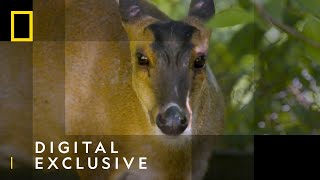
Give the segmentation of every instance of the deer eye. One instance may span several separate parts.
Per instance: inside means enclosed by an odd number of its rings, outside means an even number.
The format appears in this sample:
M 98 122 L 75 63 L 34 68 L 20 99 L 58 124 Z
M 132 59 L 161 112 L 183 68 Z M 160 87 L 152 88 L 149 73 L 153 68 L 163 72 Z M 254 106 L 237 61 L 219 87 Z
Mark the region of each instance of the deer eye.
M 148 57 L 147 57 L 141 53 L 136 53 L 136 57 L 139 65 L 144 66 L 148 66 L 149 65 L 149 61 Z
M 197 69 L 201 69 L 205 67 L 206 61 L 206 56 L 204 55 L 200 55 L 202 56 L 197 57 L 194 62 L 194 68 Z

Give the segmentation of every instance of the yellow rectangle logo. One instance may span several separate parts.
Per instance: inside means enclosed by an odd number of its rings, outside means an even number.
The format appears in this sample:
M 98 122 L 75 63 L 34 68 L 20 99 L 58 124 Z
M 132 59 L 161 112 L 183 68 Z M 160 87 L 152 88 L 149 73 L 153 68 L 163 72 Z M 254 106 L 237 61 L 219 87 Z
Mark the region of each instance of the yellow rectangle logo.
M 33 11 L 11 11 L 11 42 L 32 42 L 33 40 Z M 14 31 L 15 33 L 14 28 L 15 28 L 14 25 L 14 19 L 15 15 L 19 15 L 20 14 L 25 14 L 29 15 L 29 38 L 15 38 Z

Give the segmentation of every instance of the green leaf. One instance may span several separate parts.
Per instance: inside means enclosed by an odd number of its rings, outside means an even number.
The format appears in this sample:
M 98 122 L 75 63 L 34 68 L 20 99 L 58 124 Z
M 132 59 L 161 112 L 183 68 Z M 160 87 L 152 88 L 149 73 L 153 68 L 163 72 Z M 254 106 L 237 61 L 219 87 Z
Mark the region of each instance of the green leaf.
M 317 18 L 310 16 L 306 21 L 305 25 L 303 29 L 303 34 L 307 37 L 311 39 L 320 43 L 320 22 Z M 320 49 L 314 47 L 308 44 L 306 44 L 306 52 L 309 57 L 314 60 L 320 64 Z
M 305 18 L 305 13 L 301 12 L 299 7 L 298 9 L 294 7 L 294 5 L 290 2 L 292 1 L 287 1 L 286 7 L 285 8 L 283 12 L 283 19 L 284 23 L 290 26 L 296 26 L 294 25 L 300 21 Z
M 250 9 L 252 7 L 252 3 L 250 1 L 246 0 L 239 0 L 239 2 L 240 6 L 246 9 Z
M 280 21 L 284 20 L 283 19 L 283 13 L 286 8 L 285 5 L 285 1 L 283 0 L 270 0 L 264 5 L 268 14 L 272 16 L 274 18 Z
M 254 53 L 259 50 L 261 40 L 262 40 L 264 33 L 264 31 L 260 29 L 258 25 L 253 23 L 251 23 L 246 25 L 236 32 L 233 36 L 229 44 L 229 48 L 233 55 L 238 58 L 241 57 L 246 54 Z M 244 44 L 245 41 L 245 46 Z
M 312 14 L 317 17 L 320 17 L 320 1 L 318 0 L 291 0 L 291 2 L 301 9 L 303 9 L 303 10 Z
M 227 27 L 234 26 L 236 25 L 249 23 L 254 21 L 254 17 L 253 12 L 249 12 L 239 7 L 232 7 L 229 9 L 227 9 L 217 14 L 216 15 L 208 24 L 209 26 L 214 28 L 221 27 Z

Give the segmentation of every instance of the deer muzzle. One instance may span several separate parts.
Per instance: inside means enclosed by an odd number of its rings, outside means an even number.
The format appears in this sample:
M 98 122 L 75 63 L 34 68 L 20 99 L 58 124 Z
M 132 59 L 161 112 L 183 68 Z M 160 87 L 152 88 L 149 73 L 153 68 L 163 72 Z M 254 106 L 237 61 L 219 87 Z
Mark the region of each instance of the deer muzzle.
M 185 112 L 181 110 L 178 106 L 174 106 L 174 105 L 169 107 L 163 112 L 158 114 L 156 118 L 156 123 L 158 127 L 164 134 L 172 136 L 177 136 L 183 133 L 186 129 L 188 127 L 189 121 Z

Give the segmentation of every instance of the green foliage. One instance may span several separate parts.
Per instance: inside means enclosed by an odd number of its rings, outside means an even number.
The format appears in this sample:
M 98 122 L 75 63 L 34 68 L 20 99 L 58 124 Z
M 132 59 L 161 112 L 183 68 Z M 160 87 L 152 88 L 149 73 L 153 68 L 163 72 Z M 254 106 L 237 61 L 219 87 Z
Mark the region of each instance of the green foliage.
M 214 17 L 210 23 L 209 21 L 209 26 L 212 27 L 218 28 L 219 27 L 227 27 L 236 25 L 240 24 L 244 24 L 253 22 L 254 18 L 253 13 L 247 11 L 240 7 L 232 7 L 220 12 L 215 15 L 215 19 Z
M 225 95 L 226 105 L 226 134 L 320 134 L 320 128 L 320 11 L 320 1 L 316 0 L 225 0 L 216 2 L 216 16 L 206 25 L 214 31 L 210 44 L 209 55 L 211 59 L 209 63 L 214 72 Z M 181 0 L 176 0 L 165 2 L 158 0 L 153 0 L 159 8 L 175 19 L 183 18 L 187 13 L 189 1 Z
M 306 21 L 303 30 L 304 35 L 309 38 L 317 41 L 320 42 L 320 20 L 314 17 L 311 16 L 306 19 Z M 306 49 L 307 53 L 310 57 L 311 58 L 316 61 L 320 64 L 320 50 L 317 48 L 315 48 L 310 45 L 306 44 Z
M 293 2 L 297 7 L 301 9 L 301 11 L 303 11 L 307 13 L 309 13 L 319 18 L 320 16 L 320 1 L 316 0 L 291 0 L 292 4 Z

